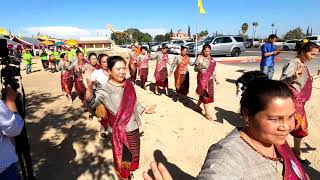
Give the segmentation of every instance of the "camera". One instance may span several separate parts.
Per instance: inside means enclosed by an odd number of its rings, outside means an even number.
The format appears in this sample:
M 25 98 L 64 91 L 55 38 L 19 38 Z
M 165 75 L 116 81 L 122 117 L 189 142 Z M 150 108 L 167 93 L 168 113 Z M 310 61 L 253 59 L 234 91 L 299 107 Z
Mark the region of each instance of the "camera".
M 0 39 L 0 65 L 2 65 L 2 67 L 0 75 L 1 75 L 1 82 L 5 88 L 8 84 L 9 85 L 17 92 L 20 86 L 19 84 L 19 80 L 15 77 L 21 77 L 20 70 L 20 60 L 19 60 L 15 57 L 13 52 L 11 53 L 9 53 L 9 49 L 7 47 L 7 41 L 4 39 Z M 3 98 L 5 98 L 5 92 L 2 92 Z

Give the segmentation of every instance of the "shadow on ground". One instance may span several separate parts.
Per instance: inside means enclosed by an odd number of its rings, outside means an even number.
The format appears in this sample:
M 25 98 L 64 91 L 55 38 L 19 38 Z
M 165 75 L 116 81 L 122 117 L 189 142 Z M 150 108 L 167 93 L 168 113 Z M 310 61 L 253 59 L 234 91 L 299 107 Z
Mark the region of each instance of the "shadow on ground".
M 174 180 L 196 180 L 196 178 L 188 174 L 181 169 L 176 165 L 168 161 L 164 154 L 159 150 L 155 150 L 154 153 L 154 158 L 157 163 L 157 164 L 161 162 L 167 169 L 171 175 L 173 179 Z M 151 170 L 151 168 L 148 172 L 148 173 L 154 180 L 154 176 Z
M 217 120 L 216 121 L 220 123 L 223 123 L 224 121 L 225 120 L 232 125 L 236 127 L 244 127 L 243 121 L 241 119 L 240 114 L 236 113 L 235 112 L 226 110 L 219 107 L 215 107 Z
M 87 114 L 84 113 L 83 108 L 77 108 L 73 106 L 65 107 L 63 104 L 61 108 L 66 107 L 63 109 L 52 109 L 44 110 L 45 106 L 56 101 L 61 95 L 57 96 L 53 96 L 49 93 L 40 93 L 32 92 L 27 95 L 27 126 L 35 174 L 37 179 L 44 179 L 48 180 L 53 179 L 66 179 L 70 180 L 77 179 L 84 174 L 91 176 L 91 179 L 101 179 L 105 178 L 110 179 L 115 179 L 112 168 L 113 168 L 113 163 L 112 159 L 105 159 L 102 152 L 111 148 L 109 144 L 101 140 L 101 143 L 97 144 L 95 148 L 98 149 L 93 153 L 85 149 L 86 145 L 91 141 L 95 141 L 98 133 L 98 130 L 88 128 L 80 119 L 85 119 Z M 47 138 L 43 138 L 44 133 L 49 130 L 56 132 L 52 137 Z M 57 140 L 62 133 L 65 137 L 60 144 L 54 144 L 51 140 Z M 38 110 L 44 111 L 44 116 L 40 118 L 36 115 Z M 75 143 L 81 148 L 79 155 L 74 148 Z

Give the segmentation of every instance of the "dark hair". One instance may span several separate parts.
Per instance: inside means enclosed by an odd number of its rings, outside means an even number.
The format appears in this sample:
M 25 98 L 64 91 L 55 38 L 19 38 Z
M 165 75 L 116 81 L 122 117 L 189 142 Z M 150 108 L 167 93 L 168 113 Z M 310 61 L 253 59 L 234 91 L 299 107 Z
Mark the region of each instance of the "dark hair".
M 189 49 L 187 47 L 182 45 L 181 47 L 181 51 L 183 51 L 185 49 Z
M 101 65 L 101 59 L 104 57 L 110 58 L 109 57 L 107 54 L 101 53 L 103 54 L 99 54 L 98 56 L 98 60 Z
M 80 49 L 77 49 L 76 51 L 76 55 L 78 55 L 80 53 L 84 54 L 83 53 Z
M 271 39 L 278 38 L 275 34 L 271 34 L 272 35 L 269 35 L 268 39 L 270 42 Z
M 147 47 L 143 46 L 141 48 L 141 52 L 143 50 L 148 51 Z
M 319 44 L 318 46 L 317 44 L 313 42 L 309 42 L 303 43 L 305 42 L 301 41 L 297 43 L 296 46 L 297 54 L 300 55 L 303 53 L 306 53 L 312 51 L 313 48 L 319 48 Z
M 66 56 L 64 55 L 68 55 L 66 53 L 62 53 L 60 56 L 60 58 L 64 58 Z
M 211 48 L 210 44 L 204 44 L 202 48 L 201 54 L 203 54 L 205 49 L 208 48 L 211 50 Z
M 258 79 L 250 82 L 245 89 L 245 90 L 240 101 L 240 105 L 241 105 L 240 111 L 243 116 L 245 115 L 245 110 L 247 110 L 249 116 L 253 116 L 257 113 L 266 109 L 271 100 L 276 97 L 286 98 L 290 98 L 294 101 L 294 97 L 288 86 L 284 83 L 280 81 L 272 80 L 258 80 Z
M 97 58 L 97 54 L 93 52 L 89 53 L 88 57 L 89 61 L 92 56 L 96 56 Z
M 242 86 L 241 89 L 243 92 L 248 85 L 250 83 L 255 80 L 267 80 L 269 79 L 267 75 L 264 73 L 260 71 L 256 70 L 257 71 L 251 71 L 245 72 L 242 76 L 237 79 L 235 83 L 237 87 L 241 82 Z
M 166 45 L 165 43 L 161 45 L 162 49 L 168 49 L 167 43 Z
M 107 62 L 108 64 L 108 69 L 111 70 L 112 70 L 112 69 L 117 62 L 121 61 L 125 63 L 126 65 L 126 61 L 120 56 L 113 56 L 109 57 Z

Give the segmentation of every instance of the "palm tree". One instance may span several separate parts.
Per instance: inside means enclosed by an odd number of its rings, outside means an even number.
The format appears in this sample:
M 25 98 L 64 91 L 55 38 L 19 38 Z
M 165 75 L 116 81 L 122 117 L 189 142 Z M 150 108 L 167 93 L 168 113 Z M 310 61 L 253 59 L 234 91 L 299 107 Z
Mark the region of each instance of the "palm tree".
M 273 23 L 271 24 L 272 30 L 272 35 L 274 32 L 274 28 L 275 24 Z
M 247 34 L 245 33 L 247 32 L 249 27 L 248 23 L 243 23 L 241 29 L 243 34 Z
M 254 42 L 256 30 L 256 27 L 259 25 L 258 22 L 254 22 L 252 23 L 253 29 L 253 42 Z

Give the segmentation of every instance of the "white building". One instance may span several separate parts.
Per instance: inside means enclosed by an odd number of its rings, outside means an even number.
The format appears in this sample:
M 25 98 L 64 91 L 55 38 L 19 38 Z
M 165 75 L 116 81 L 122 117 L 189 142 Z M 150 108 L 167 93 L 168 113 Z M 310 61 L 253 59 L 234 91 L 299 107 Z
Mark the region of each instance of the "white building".
M 79 39 L 78 44 L 85 48 L 89 51 L 109 50 L 113 49 L 112 48 L 112 42 L 109 38 L 105 37 L 101 36 L 103 37 L 80 37 L 80 41 Z

